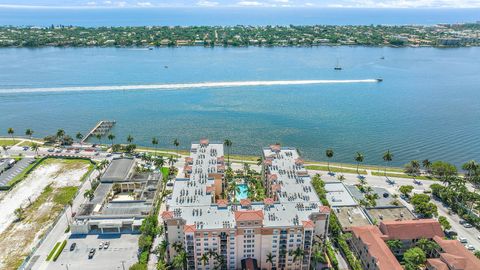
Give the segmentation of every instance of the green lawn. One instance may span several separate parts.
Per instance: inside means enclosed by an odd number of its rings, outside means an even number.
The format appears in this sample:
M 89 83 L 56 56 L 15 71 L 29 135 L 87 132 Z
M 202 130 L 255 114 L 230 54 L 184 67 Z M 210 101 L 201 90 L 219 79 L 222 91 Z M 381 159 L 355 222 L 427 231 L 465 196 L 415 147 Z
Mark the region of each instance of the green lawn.
M 346 173 L 357 174 L 357 170 L 355 169 L 346 168 L 330 167 L 330 171 L 332 172 L 339 173 Z M 310 165 L 305 167 L 307 168 L 305 169 L 311 170 L 315 170 L 328 171 L 328 166 Z M 366 175 L 367 173 L 365 170 L 361 169 L 359 169 L 358 173 L 362 175 Z
M 17 139 L 15 141 L 11 139 L 0 139 L 0 146 L 11 146 L 19 142 L 21 141 Z
M 405 178 L 410 179 L 414 179 L 414 177 L 403 173 L 401 174 L 391 173 L 387 173 L 386 176 L 389 177 Z M 437 179 L 432 177 L 426 176 L 416 176 L 415 179 L 420 180 L 437 180 Z M 377 176 L 385 176 L 385 173 L 383 172 L 375 172 L 371 171 L 372 175 Z

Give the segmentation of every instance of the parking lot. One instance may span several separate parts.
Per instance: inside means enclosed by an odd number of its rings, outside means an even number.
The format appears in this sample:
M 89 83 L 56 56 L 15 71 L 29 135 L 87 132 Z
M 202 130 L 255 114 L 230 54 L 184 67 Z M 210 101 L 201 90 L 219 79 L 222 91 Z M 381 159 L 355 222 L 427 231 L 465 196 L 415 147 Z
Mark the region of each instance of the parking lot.
M 36 160 L 33 158 L 24 158 L 14 164 L 11 168 L 7 169 L 2 173 L 0 175 L 0 186 L 6 186 L 8 182 L 12 180 L 13 178 L 19 174 L 30 164 Z
M 113 235 L 84 235 L 79 237 L 71 236 L 68 240 L 64 250 L 56 262 L 53 262 L 48 265 L 47 269 L 67 269 L 71 270 L 100 269 L 111 270 L 118 269 L 122 270 L 128 268 L 137 261 L 137 252 L 139 235 L 126 234 L 120 235 L 117 234 Z M 104 242 L 109 241 L 110 243 L 108 249 L 99 249 L 100 242 Z M 95 248 L 95 255 L 89 260 L 89 252 L 91 248 Z M 72 243 L 77 243 L 75 248 L 72 252 L 70 249 Z

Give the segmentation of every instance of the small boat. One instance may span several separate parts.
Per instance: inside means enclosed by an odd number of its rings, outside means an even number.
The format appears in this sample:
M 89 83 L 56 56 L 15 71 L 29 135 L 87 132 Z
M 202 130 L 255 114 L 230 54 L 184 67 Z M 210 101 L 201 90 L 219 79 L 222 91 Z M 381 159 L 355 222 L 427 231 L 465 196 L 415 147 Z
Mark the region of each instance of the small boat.
M 386 58 L 383 56 L 379 59 L 384 60 Z
M 335 67 L 334 66 L 334 70 L 342 70 L 342 68 L 339 64 L 339 62 L 337 58 L 337 63 Z
M 153 47 L 148 47 L 148 50 L 153 50 Z
M 163 67 L 166 69 L 169 67 L 166 65 Z
M 384 79 L 380 78 L 375 79 L 378 81 L 376 82 L 383 82 L 383 80 Z

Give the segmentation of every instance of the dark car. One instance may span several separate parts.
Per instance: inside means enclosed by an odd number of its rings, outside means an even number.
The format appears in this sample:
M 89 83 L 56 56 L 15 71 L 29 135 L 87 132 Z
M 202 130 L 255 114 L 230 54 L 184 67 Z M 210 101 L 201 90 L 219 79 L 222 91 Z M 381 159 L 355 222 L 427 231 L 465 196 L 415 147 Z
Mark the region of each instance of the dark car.
M 95 254 L 96 250 L 95 248 L 91 248 L 89 252 L 88 257 L 90 259 L 92 259 Z
M 72 243 L 70 247 L 70 251 L 74 251 L 76 247 L 76 243 Z

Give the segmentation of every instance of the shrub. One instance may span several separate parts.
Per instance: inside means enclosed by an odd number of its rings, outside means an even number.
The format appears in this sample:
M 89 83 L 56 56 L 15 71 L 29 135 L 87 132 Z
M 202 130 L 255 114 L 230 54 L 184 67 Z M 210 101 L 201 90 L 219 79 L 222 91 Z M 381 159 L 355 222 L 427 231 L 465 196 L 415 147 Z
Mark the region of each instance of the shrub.
M 148 263 L 149 251 L 144 251 L 140 254 L 139 259 L 139 263 L 142 264 L 146 264 Z
M 53 248 L 48 255 L 46 259 L 46 261 L 49 261 L 53 255 L 54 255 L 56 250 L 60 244 L 60 242 L 57 242 L 54 246 Z
M 130 269 L 128 270 L 147 270 L 147 265 L 145 264 L 140 263 L 136 263 L 134 264 L 128 268 Z
M 64 240 L 60 246 L 55 254 L 54 258 L 53 256 L 53 261 L 56 261 L 60 255 L 64 248 L 67 242 L 67 240 Z

